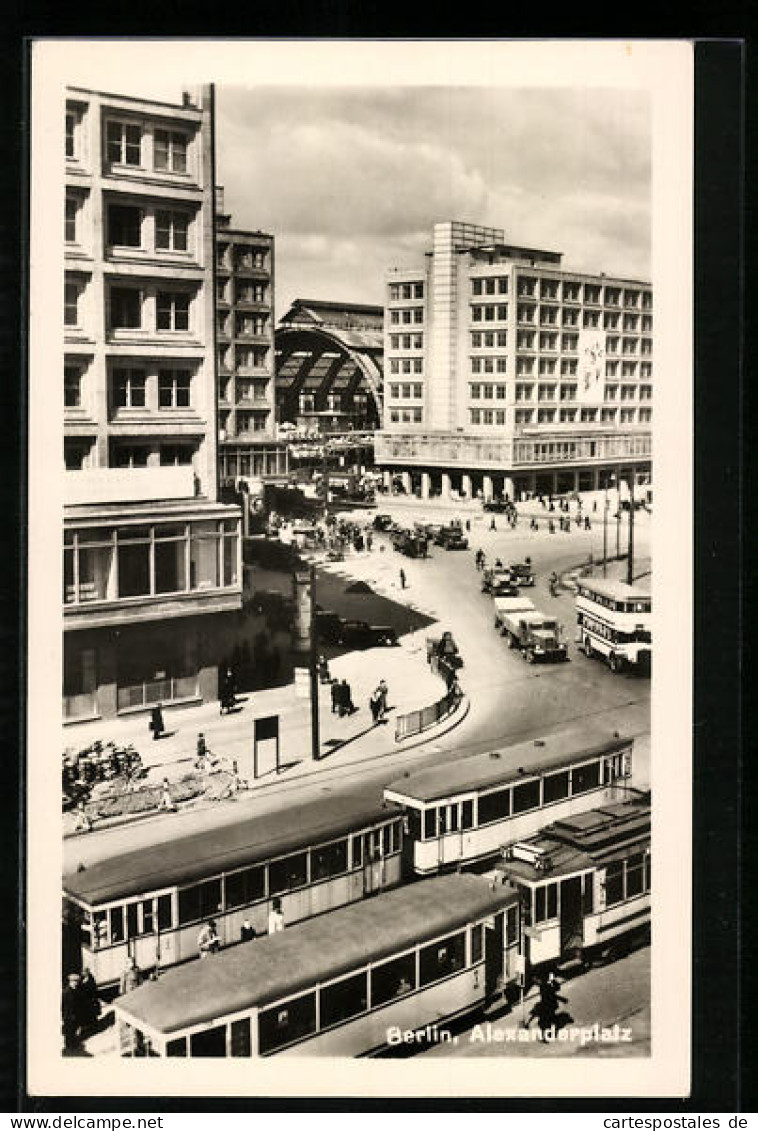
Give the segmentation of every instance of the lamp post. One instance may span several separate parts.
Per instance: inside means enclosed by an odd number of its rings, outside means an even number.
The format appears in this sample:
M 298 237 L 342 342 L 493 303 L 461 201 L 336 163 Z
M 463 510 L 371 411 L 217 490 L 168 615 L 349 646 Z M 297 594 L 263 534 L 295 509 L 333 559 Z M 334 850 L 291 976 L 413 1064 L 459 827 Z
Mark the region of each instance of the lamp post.
M 628 545 L 627 578 L 627 584 L 631 586 L 633 583 L 633 566 L 634 544 L 634 485 L 635 473 L 633 468 L 630 479 L 629 518 Z
M 620 540 L 621 518 L 621 494 L 620 490 L 621 478 L 621 470 L 619 467 L 615 476 L 616 484 L 616 495 L 617 499 L 616 516 L 616 560 L 620 559 Z
M 309 658 L 310 680 L 311 732 L 312 759 L 317 762 L 320 758 L 320 730 L 319 707 L 319 683 L 317 643 L 316 604 L 316 586 L 315 565 L 311 562 L 309 570 L 310 620 L 310 639 Z

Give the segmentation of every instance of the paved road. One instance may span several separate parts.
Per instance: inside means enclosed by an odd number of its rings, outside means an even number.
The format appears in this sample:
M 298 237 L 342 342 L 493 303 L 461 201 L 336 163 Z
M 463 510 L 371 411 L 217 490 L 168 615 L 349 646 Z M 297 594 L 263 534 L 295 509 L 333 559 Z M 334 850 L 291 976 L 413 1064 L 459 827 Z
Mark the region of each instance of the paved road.
M 489 531 L 489 520 L 478 511 L 463 511 L 451 506 L 448 512 L 435 508 L 434 522 L 468 512 L 472 522 L 471 550 L 452 553 L 436 547 L 428 561 L 410 559 L 393 552 L 385 539 L 386 551 L 359 555 L 334 565 L 334 571 L 367 580 L 377 591 L 396 601 L 404 601 L 439 623 L 429 631 L 450 628 L 466 661 L 460 677 L 471 703 L 465 720 L 448 734 L 410 752 L 397 751 L 389 735 L 386 754 L 374 762 L 336 765 L 310 777 L 285 781 L 212 809 L 157 816 L 143 822 L 68 840 L 65 847 L 65 869 L 129 848 L 174 837 L 177 832 L 209 827 L 246 818 L 330 792 L 348 790 L 379 798 L 383 785 L 422 763 L 455 760 L 463 755 L 552 732 L 583 718 L 592 718 L 639 737 L 636 745 L 633 784 L 641 788 L 648 786 L 650 681 L 626 674 L 614 674 L 600 661 L 588 659 L 573 646 L 574 600 L 570 591 L 551 599 L 545 579 L 553 569 L 560 573 L 586 560 L 591 549 L 596 559 L 602 554 L 602 527 L 565 534 L 531 533 L 522 521 L 517 531 Z M 492 562 L 498 555 L 505 563 L 531 556 L 539 578 L 531 596 L 538 607 L 555 612 L 566 627 L 571 661 L 560 665 L 527 665 L 493 629 L 492 599 L 481 593 L 481 578 L 474 566 L 474 550 L 481 545 Z M 379 510 L 394 512 L 403 523 L 430 517 L 427 508 L 382 503 Z M 641 559 L 649 552 L 647 523 L 637 523 L 635 541 Z M 423 663 L 423 633 L 409 642 Z M 406 572 L 408 589 L 400 589 L 399 568 Z

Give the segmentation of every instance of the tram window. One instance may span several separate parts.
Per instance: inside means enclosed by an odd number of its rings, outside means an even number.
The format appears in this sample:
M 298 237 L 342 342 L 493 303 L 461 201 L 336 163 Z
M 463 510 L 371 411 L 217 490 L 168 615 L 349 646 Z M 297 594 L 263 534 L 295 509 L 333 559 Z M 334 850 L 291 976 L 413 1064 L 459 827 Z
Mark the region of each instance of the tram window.
M 165 894 L 158 897 L 158 916 L 158 930 L 163 931 L 171 929 L 172 925 L 172 903 L 170 894 Z
M 352 836 L 352 864 L 354 868 L 362 866 L 362 839 L 360 835 Z
M 111 943 L 118 943 L 123 942 L 125 938 L 124 931 L 124 910 L 122 906 L 110 908 L 110 939 Z
M 289 1001 L 285 1005 L 272 1007 L 259 1013 L 259 1052 L 264 1053 L 270 1052 L 314 1032 L 316 1028 L 316 1002 L 315 991 Z
M 195 1033 L 190 1036 L 190 1056 L 195 1057 L 226 1057 L 226 1026 L 217 1026 L 201 1032 Z
M 107 935 L 108 930 L 107 923 L 107 913 L 103 911 L 99 911 L 94 914 L 93 946 L 97 947 L 106 945 L 108 940 Z
M 311 882 L 326 879 L 332 876 L 343 874 L 347 871 L 347 840 L 337 842 L 315 849 L 311 849 Z
M 152 898 L 141 902 L 142 912 L 142 929 L 141 933 L 146 934 L 153 933 L 154 928 L 153 905 Z
M 423 986 L 444 978 L 461 969 L 465 966 L 465 932 L 461 932 L 422 948 L 420 952 L 420 985 Z
M 479 826 L 510 816 L 510 790 L 506 789 L 488 794 L 480 795 L 478 803 Z
M 483 924 L 479 923 L 471 927 L 471 965 L 475 964 L 481 961 L 483 952 Z
M 243 1018 L 232 1022 L 230 1028 L 230 1055 L 233 1057 L 251 1057 L 251 1025 L 250 1018 Z
M 436 830 L 437 824 L 437 811 L 435 807 L 424 811 L 424 839 L 434 839 L 437 834 Z
M 206 918 L 220 912 L 222 908 L 221 889 L 221 883 L 220 878 L 202 883 L 199 888 L 200 918 Z
M 265 866 L 257 866 L 229 874 L 225 878 L 225 907 L 231 908 L 244 906 L 261 899 L 265 896 Z
M 600 782 L 600 762 L 594 762 L 583 766 L 575 767 L 572 771 L 572 795 L 574 795 L 588 791 L 599 786 Z
M 505 941 L 506 945 L 511 945 L 517 942 L 518 938 L 518 909 L 515 905 L 506 909 L 506 930 Z
M 408 836 L 413 840 L 421 840 L 421 819 L 420 812 L 416 809 L 410 807 L 407 811 L 407 820 Z
M 187 1042 L 186 1038 L 179 1038 L 166 1043 L 166 1057 L 187 1057 Z
M 197 886 L 194 886 L 178 890 L 178 923 L 181 925 L 196 921 L 200 918 L 200 901 L 199 890 Z
M 537 923 L 556 918 L 558 913 L 557 890 L 557 883 L 551 883 L 543 886 L 536 889 L 535 914 L 535 922 Z
M 645 891 L 651 891 L 651 857 L 649 853 L 645 855 Z
M 127 934 L 128 938 L 133 938 L 138 934 L 137 915 L 137 903 L 135 902 L 127 905 Z
M 545 920 L 546 916 L 546 890 L 543 886 L 535 890 L 535 922 L 539 923 Z
M 592 914 L 594 902 L 593 891 L 593 877 L 592 873 L 586 873 L 583 878 L 583 892 L 582 909 L 584 915 Z
M 569 797 L 569 775 L 568 771 L 562 771 L 557 773 L 547 775 L 543 780 L 543 804 L 547 804 Z
M 372 1006 L 377 1006 L 410 992 L 415 989 L 415 951 L 374 967 L 371 971 L 371 998 Z
M 308 871 L 307 852 L 289 856 L 273 862 L 269 866 L 269 892 L 271 896 L 303 886 L 307 883 Z
M 465 830 L 472 828 L 474 824 L 473 809 L 473 799 L 462 801 L 461 812 L 461 828 Z
M 644 869 L 643 856 L 642 853 L 629 857 L 626 863 L 626 899 L 631 898 L 642 893 L 644 886 Z
M 391 852 L 394 853 L 399 852 L 401 848 L 402 842 L 401 821 L 396 821 L 390 826 L 391 842 Z
M 557 883 L 550 883 L 547 888 L 547 915 L 548 919 L 556 918 L 558 914 L 558 887 Z
M 513 813 L 521 813 L 539 807 L 540 803 L 540 781 L 538 779 L 520 784 L 513 787 Z
M 367 970 L 340 980 L 324 987 L 320 991 L 320 1028 L 323 1029 L 347 1020 L 365 1011 L 367 1007 L 368 977 Z
M 623 888 L 623 861 L 609 863 L 606 868 L 605 887 L 605 898 L 606 906 L 611 906 L 622 901 L 624 897 Z
M 634 639 L 638 642 L 645 643 L 650 643 L 652 638 L 650 630 L 643 629 L 639 628 L 634 635 Z

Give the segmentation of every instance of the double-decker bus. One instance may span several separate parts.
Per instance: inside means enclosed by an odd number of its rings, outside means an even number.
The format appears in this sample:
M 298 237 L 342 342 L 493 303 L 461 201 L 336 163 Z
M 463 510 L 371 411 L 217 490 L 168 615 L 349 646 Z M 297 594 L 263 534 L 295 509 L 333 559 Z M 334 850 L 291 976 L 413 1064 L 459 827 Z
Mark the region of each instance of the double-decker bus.
M 613 580 L 582 578 L 578 583 L 576 602 L 577 624 L 576 644 L 589 656 L 597 654 L 605 658 L 613 671 L 620 671 L 625 665 L 649 671 L 652 651 L 652 621 L 650 589 Z

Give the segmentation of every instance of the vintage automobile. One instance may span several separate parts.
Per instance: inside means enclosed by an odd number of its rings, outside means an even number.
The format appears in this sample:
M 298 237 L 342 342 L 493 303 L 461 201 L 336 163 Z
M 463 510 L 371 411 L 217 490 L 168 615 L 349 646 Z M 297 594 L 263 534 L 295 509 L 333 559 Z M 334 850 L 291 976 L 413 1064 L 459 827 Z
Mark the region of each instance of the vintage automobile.
M 455 528 L 446 532 L 441 543 L 445 550 L 467 550 L 469 544 L 467 539 L 459 530 Z
M 535 582 L 535 575 L 530 561 L 510 564 L 508 568 L 513 583 L 518 586 L 534 586 Z
M 393 524 L 393 520 L 391 514 L 379 513 L 374 516 L 372 525 L 375 530 L 380 531 L 388 531 Z

